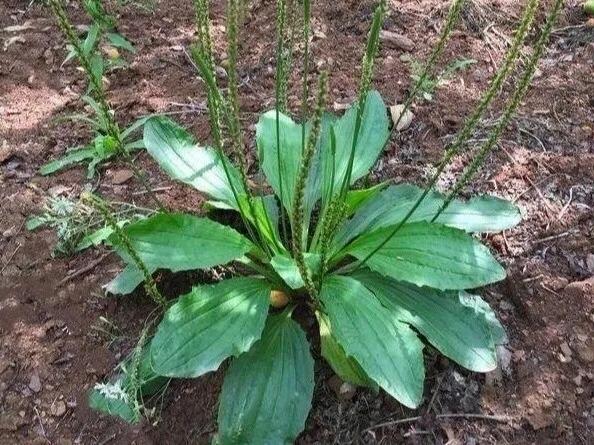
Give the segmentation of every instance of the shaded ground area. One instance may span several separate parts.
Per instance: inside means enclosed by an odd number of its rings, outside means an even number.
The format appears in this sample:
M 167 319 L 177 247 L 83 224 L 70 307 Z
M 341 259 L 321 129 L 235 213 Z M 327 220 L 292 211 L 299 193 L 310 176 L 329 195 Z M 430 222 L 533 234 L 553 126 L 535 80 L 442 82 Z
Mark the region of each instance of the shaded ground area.
M 507 281 L 483 292 L 508 330 L 511 345 L 501 351 L 502 369 L 486 376 L 468 373 L 427 350 L 426 400 L 418 411 L 406 410 L 387 396 L 358 391 L 352 398 L 338 397 L 332 372 L 318 364 L 313 408 L 299 443 L 453 443 L 592 443 L 594 439 L 594 120 L 594 31 L 586 26 L 577 1 L 569 1 L 529 94 L 499 147 L 467 192 L 488 192 L 514 200 L 522 209 L 524 222 L 513 230 L 486 239 L 510 271 Z M 0 444 L 208 443 L 216 428 L 217 398 L 223 375 L 221 371 L 196 380 L 175 382 L 162 400 L 157 401 L 152 419 L 134 427 L 89 411 L 85 403 L 88 389 L 107 376 L 122 356 L 128 353 L 152 307 L 141 293 L 122 300 L 104 296 L 101 287 L 119 271 L 119 261 L 100 249 L 69 258 L 51 256 L 55 235 L 49 231 L 30 233 L 23 228 L 26 217 L 39 210 L 49 195 L 63 195 L 75 199 L 84 188 L 93 187 L 111 199 L 151 206 L 137 182 L 116 180 L 126 166 L 116 162 L 104 167 L 100 180 L 85 182 L 82 168 L 47 178 L 36 175 L 38 167 L 70 147 L 86 142 L 91 134 L 79 124 L 56 122 L 56 118 L 83 108 L 78 98 L 86 83 L 72 64 L 61 66 L 66 53 L 62 39 L 46 10 L 27 1 L 5 0 L 0 6 L 0 243 Z M 455 59 L 472 59 L 477 62 L 455 73 L 435 90 L 432 99 L 418 101 L 412 126 L 392 139 L 374 175 L 376 179 L 409 180 L 421 184 L 501 61 L 521 11 L 516 1 L 470 2 L 439 67 L 444 70 Z M 203 141 L 209 136 L 202 88 L 184 51 L 193 38 L 191 1 L 158 2 L 154 13 L 129 6 L 121 9 L 120 28 L 139 48 L 129 67 L 109 75 L 109 95 L 121 121 L 127 122 L 152 111 L 171 111 Z M 315 3 L 312 46 L 316 69 L 331 69 L 331 101 L 337 111 L 355 98 L 360 55 L 373 8 L 372 1 L 339 0 Z M 383 41 L 374 84 L 389 104 L 403 101 L 411 81 L 411 60 L 422 60 L 430 51 L 448 7 L 424 1 L 390 1 L 391 14 L 383 28 L 408 37 L 398 44 Z M 270 2 L 253 0 L 247 11 L 241 51 L 242 96 L 245 127 L 251 131 L 259 113 L 273 104 L 273 52 L 274 12 Z M 197 212 L 202 199 L 191 190 L 171 183 L 143 153 L 138 159 L 169 208 Z M 498 115 L 495 106 L 465 154 L 456 160 L 440 186 L 447 187 L 464 166 Z M 224 50 L 223 1 L 217 1 L 214 10 L 214 29 L 219 53 Z M 193 277 L 159 277 L 162 287 L 173 294 L 187 289 Z M 295 83 L 289 105 L 298 109 L 299 85 Z M 86 23 L 81 11 L 73 10 L 76 24 Z M 87 271 L 64 283 L 64 278 L 87 267 Z M 484 417 L 447 417 L 453 414 L 477 414 Z M 5 28 L 22 24 L 17 31 Z

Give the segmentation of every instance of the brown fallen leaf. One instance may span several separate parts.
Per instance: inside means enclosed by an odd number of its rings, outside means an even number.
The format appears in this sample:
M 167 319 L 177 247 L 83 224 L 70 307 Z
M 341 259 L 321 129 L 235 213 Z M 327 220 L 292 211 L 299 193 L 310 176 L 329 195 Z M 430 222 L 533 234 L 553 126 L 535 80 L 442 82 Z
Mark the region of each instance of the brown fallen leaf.
M 397 104 L 390 107 L 390 112 L 394 126 L 398 122 L 396 128 L 397 131 L 401 131 L 409 127 L 415 115 L 408 108 L 402 117 L 401 116 L 404 109 L 404 104 Z M 399 118 L 400 120 L 398 123 Z

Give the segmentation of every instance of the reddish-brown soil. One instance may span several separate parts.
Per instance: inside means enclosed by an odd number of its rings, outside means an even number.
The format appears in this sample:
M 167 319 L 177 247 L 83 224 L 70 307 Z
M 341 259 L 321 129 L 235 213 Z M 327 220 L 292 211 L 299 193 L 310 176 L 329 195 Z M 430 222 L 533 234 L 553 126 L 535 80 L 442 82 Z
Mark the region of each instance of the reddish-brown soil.
M 485 239 L 509 269 L 508 280 L 483 292 L 508 330 L 511 344 L 502 353 L 503 369 L 485 376 L 467 372 L 428 351 L 426 399 L 418 411 L 406 410 L 387 396 L 360 391 L 348 401 L 335 396 L 331 371 L 319 364 L 312 412 L 298 443 L 444 443 L 455 444 L 594 443 L 594 83 L 594 35 L 576 0 L 569 0 L 530 91 L 499 147 L 467 192 L 491 192 L 518 202 L 525 219 L 517 228 Z M 79 97 L 86 83 L 72 64 L 61 67 L 66 45 L 46 9 L 29 1 L 5 0 L 0 3 L 0 194 L 0 444 L 161 444 L 208 443 L 216 429 L 217 399 L 223 372 L 173 383 L 150 420 L 134 427 L 90 411 L 85 401 L 88 389 L 107 376 L 122 356 L 130 351 L 152 306 L 141 293 L 120 300 L 103 294 L 101 288 L 121 267 L 113 255 L 70 282 L 59 284 L 64 277 L 83 268 L 105 253 L 101 248 L 68 258 L 51 257 L 55 236 L 50 230 L 31 233 L 24 228 L 25 218 L 39 210 L 50 193 L 76 198 L 89 185 L 110 198 L 151 205 L 138 183 L 113 184 L 114 172 L 127 168 L 118 162 L 105 166 L 99 179 L 86 183 L 82 168 L 45 178 L 35 174 L 40 165 L 59 155 L 68 147 L 86 142 L 91 134 L 81 125 L 55 121 L 66 113 L 83 110 Z M 499 65 L 524 2 L 508 0 L 470 2 L 439 67 L 459 57 L 478 61 L 437 88 L 432 101 L 418 101 L 412 126 L 392 139 L 374 177 L 422 182 Z M 184 111 L 174 117 L 203 140 L 209 137 L 202 86 L 184 52 L 193 39 L 191 0 L 159 1 L 153 14 L 131 6 L 120 8 L 119 27 L 139 48 L 129 68 L 109 74 L 109 97 L 123 123 L 153 111 Z M 331 100 L 337 108 L 355 98 L 362 47 L 373 8 L 372 0 L 315 1 L 312 50 L 316 68 L 329 67 L 331 75 Z M 402 101 L 411 83 L 409 65 L 400 57 L 406 52 L 418 60 L 428 55 L 445 15 L 446 5 L 438 1 L 390 1 L 390 15 L 383 28 L 406 35 L 411 41 L 408 49 L 382 44 L 374 84 L 389 104 Z M 258 113 L 273 103 L 273 55 L 274 9 L 271 1 L 249 1 L 241 47 L 242 96 L 245 125 L 252 133 Z M 198 212 L 201 199 L 193 190 L 171 183 L 143 153 L 139 160 L 154 187 L 167 187 L 158 195 L 171 208 Z M 224 1 L 216 1 L 213 14 L 218 51 L 224 51 Z M 440 186 L 446 187 L 473 155 L 458 158 Z M 497 103 L 468 149 L 475 148 L 497 116 Z M 175 293 L 188 287 L 164 276 L 161 283 Z M 87 23 L 82 12 L 70 6 L 76 24 Z M 291 107 L 298 107 L 299 84 L 293 85 Z M 438 416 L 450 413 L 485 415 L 481 418 Z M 29 24 L 19 31 L 5 31 L 8 26 Z

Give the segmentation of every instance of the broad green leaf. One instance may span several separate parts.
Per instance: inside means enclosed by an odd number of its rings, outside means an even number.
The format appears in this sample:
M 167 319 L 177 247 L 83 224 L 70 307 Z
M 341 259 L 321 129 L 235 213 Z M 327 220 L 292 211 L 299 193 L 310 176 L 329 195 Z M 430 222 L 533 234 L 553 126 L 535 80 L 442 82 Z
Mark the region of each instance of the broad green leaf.
M 194 287 L 190 293 L 183 296 L 166 313 L 152 342 L 151 351 L 154 369 L 160 375 L 172 377 L 196 377 L 217 369 L 225 358 L 238 355 L 246 351 L 260 338 L 268 312 L 269 300 L 271 289 L 266 281 L 253 278 L 234 278 L 216 284 Z
M 378 387 L 377 383 L 370 379 L 354 358 L 347 356 L 343 349 L 333 336 L 330 323 L 327 317 L 319 312 L 316 313 L 319 325 L 321 353 L 336 374 L 343 380 L 352 384 L 371 388 L 377 391 Z
M 126 295 L 132 293 L 144 280 L 144 274 L 133 264 L 127 264 L 126 266 L 117 276 L 104 286 L 106 292 L 115 295 Z M 157 268 L 149 268 L 149 273 L 153 274 Z
M 351 240 L 363 233 L 368 233 L 384 227 L 397 224 L 402 221 L 411 208 L 422 194 L 423 190 L 411 184 L 402 184 L 389 187 L 366 202 L 349 221 L 345 223 L 337 234 L 334 242 L 335 250 L 342 248 Z M 520 222 L 521 216 L 518 208 L 508 201 L 489 196 L 479 196 L 468 201 L 454 200 L 435 222 L 470 232 L 495 232 L 511 228 Z M 430 221 L 437 212 L 444 200 L 443 195 L 431 190 L 407 222 Z
M 237 210 L 238 206 L 221 162 L 216 152 L 212 148 L 198 146 L 190 134 L 170 119 L 162 116 L 158 116 L 147 119 L 144 129 L 144 142 L 148 152 L 157 162 L 172 178 L 190 185 L 213 198 L 224 203 Z M 239 174 L 229 161 L 225 159 L 231 178 L 232 184 L 238 193 L 243 190 Z
M 401 322 L 382 306 L 375 296 L 359 282 L 352 278 L 343 276 L 330 276 L 324 281 L 320 295 L 323 310 L 331 325 L 333 335 L 348 356 L 353 357 L 369 377 L 379 384 L 384 390 L 407 407 L 414 408 L 419 405 L 423 392 L 424 368 L 422 351 L 423 345 L 413 330 L 407 325 Z
M 397 319 L 413 326 L 437 349 L 445 355 L 466 368 L 478 372 L 489 372 L 497 367 L 496 346 L 506 342 L 505 332 L 489 306 L 478 296 L 468 294 L 462 291 L 440 291 L 426 287 L 421 287 L 388 278 L 367 270 L 360 270 L 353 276 L 374 293 L 384 307 L 390 310 Z
M 123 231 L 129 239 L 132 246 L 146 266 L 150 269 L 164 268 L 174 272 L 179 271 L 206 268 L 227 263 L 242 256 L 253 248 L 253 244 L 246 238 L 234 230 L 208 219 L 186 214 L 174 213 L 161 213 L 126 226 Z M 115 233 L 109 239 L 116 249 L 118 253 L 129 264 L 133 262 L 117 237 Z
M 269 317 L 261 339 L 251 349 L 232 362 L 227 372 L 221 393 L 218 418 L 219 430 L 215 443 L 222 445 L 240 444 L 261 445 L 285 445 L 292 444 L 303 429 L 312 401 L 314 385 L 314 364 L 306 337 L 299 325 L 290 318 L 290 312 L 286 311 L 281 314 Z
M 239 199 L 241 203 L 241 207 L 248 220 L 252 225 L 257 226 L 265 238 L 269 246 L 273 248 L 277 252 L 285 250 L 282 244 L 278 229 L 278 221 L 279 217 L 278 206 L 275 197 L 272 195 L 262 197 L 258 196 L 252 198 L 252 204 L 251 208 L 248 199 L 246 195 L 241 195 Z M 210 201 L 210 203 L 214 208 L 230 209 L 223 204 L 222 206 L 218 203 Z
M 305 286 L 296 262 L 294 258 L 284 254 L 279 254 L 272 257 L 270 264 L 278 274 L 291 289 L 300 289 Z M 319 254 L 305 253 L 304 255 L 306 264 L 310 271 L 313 277 L 319 273 L 321 259 Z
M 112 32 L 107 32 L 106 36 L 112 46 L 123 49 L 132 53 L 135 53 L 136 51 L 135 47 L 124 37 L 120 34 Z
M 48 175 L 86 160 L 94 158 L 95 148 L 81 148 L 67 151 L 65 155 L 56 160 L 43 165 L 38 172 L 43 175 Z
M 382 248 L 366 261 L 366 265 L 371 269 L 398 280 L 406 281 L 421 286 L 427 286 L 442 290 L 475 288 L 505 279 L 505 271 L 485 246 L 463 231 L 438 224 L 423 222 L 405 224 Z M 346 248 L 346 252 L 362 260 L 379 246 L 393 231 L 393 227 L 388 227 L 363 235 Z
M 470 232 L 499 232 L 513 227 L 520 223 L 521 219 L 520 209 L 509 201 L 492 196 L 483 195 L 474 197 L 467 201 L 458 200 L 454 200 L 442 214 L 437 218 L 436 222 L 461 229 Z
M 385 188 L 387 184 L 386 182 L 383 182 L 369 188 L 363 189 L 352 190 L 347 193 L 346 198 L 347 211 L 346 215 L 351 215 L 357 211 L 360 207 L 368 202 L 376 196 L 380 192 Z
M 295 193 L 295 186 L 302 156 L 302 126 L 283 113 L 279 113 L 279 132 L 281 164 L 279 170 L 278 163 L 277 133 L 276 122 L 276 112 L 272 110 L 263 114 L 256 125 L 256 138 L 260 165 L 269 183 L 280 199 L 281 193 L 281 180 L 282 182 L 282 201 L 289 214 L 293 214 L 293 208 Z M 314 203 L 313 190 L 309 186 L 306 195 L 306 208 L 311 209 Z M 309 132 L 309 124 L 306 133 L 306 139 Z
M 375 163 L 389 138 L 389 121 L 386 105 L 377 91 L 369 91 L 366 101 L 355 151 L 351 180 L 351 184 L 365 175 Z M 320 146 L 320 166 L 324 179 L 322 192 L 324 196 L 328 196 L 331 187 L 334 195 L 339 191 L 345 177 L 354 137 L 357 111 L 357 107 L 355 103 L 344 115 L 336 120 L 333 124 L 335 139 L 335 156 L 333 156 L 331 145 L 331 131 L 323 131 Z M 329 179 L 333 176 L 334 180 L 333 186 Z M 330 174 L 334 166 L 334 175 Z

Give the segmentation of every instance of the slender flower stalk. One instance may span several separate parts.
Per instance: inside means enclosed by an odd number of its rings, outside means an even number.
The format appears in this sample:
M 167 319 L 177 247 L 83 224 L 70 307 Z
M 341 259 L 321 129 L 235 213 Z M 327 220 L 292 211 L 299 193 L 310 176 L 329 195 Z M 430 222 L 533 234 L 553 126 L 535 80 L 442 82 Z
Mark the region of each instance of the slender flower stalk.
M 254 241 L 258 242 L 251 227 L 250 221 L 245 212 L 240 194 L 235 185 L 231 172 L 230 166 L 224 155 L 221 119 L 223 114 L 224 100 L 216 83 L 216 81 L 209 67 L 208 56 L 202 53 L 199 47 L 192 47 L 192 54 L 201 75 L 206 84 L 207 96 L 207 105 L 209 120 L 215 151 L 223 169 L 234 199 L 237 204 L 239 212 L 245 227 L 248 231 L 250 236 Z M 244 189 L 243 193 L 249 201 L 248 190 Z
M 240 165 L 240 169 L 241 178 L 246 197 L 249 212 L 259 237 L 262 245 L 267 247 L 268 245 L 256 221 L 256 214 L 253 201 L 249 191 L 249 187 L 247 173 L 247 161 L 241 128 L 239 100 L 238 73 L 237 67 L 238 51 L 239 18 L 240 10 L 239 0 L 228 0 L 227 17 L 228 49 L 228 98 L 227 102 L 228 106 L 228 126 L 235 155 Z M 272 232 L 272 225 L 266 213 L 265 223 L 269 231 Z
M 215 75 L 214 54 L 210 30 L 209 5 L 209 0 L 194 0 L 195 14 L 198 38 L 198 44 L 200 50 L 207 60 L 207 65 L 213 76 Z
M 227 17 L 228 49 L 228 102 L 230 109 L 230 130 L 234 151 L 240 165 L 244 185 L 247 184 L 247 163 L 241 130 L 238 85 L 238 72 L 237 68 L 238 48 L 238 29 L 239 7 L 239 0 L 228 0 Z
M 521 22 L 511 46 L 506 55 L 505 59 L 482 98 L 470 117 L 466 120 L 463 128 L 458 134 L 454 142 L 449 146 L 436 171 L 425 188 L 423 192 L 404 217 L 394 228 L 383 241 L 362 260 L 357 263 L 354 270 L 358 269 L 364 264 L 393 238 L 398 231 L 405 225 L 432 189 L 443 171 L 452 159 L 466 143 L 471 136 L 479 121 L 483 113 L 500 90 L 502 85 L 518 58 L 521 46 L 524 41 L 527 34 L 533 21 L 539 0 L 531 0 L 524 11 Z
M 212 51 L 213 46 L 210 31 L 208 8 L 208 0 L 195 0 L 195 5 L 197 9 L 196 16 L 201 22 L 197 24 L 199 31 L 199 39 L 198 44 L 192 48 L 192 55 L 200 74 L 206 85 L 209 122 L 216 152 L 225 174 L 244 225 L 250 236 L 264 250 L 269 248 L 256 222 L 255 211 L 249 189 L 245 164 L 241 167 L 242 190 L 237 190 L 228 162 L 225 158 L 223 140 L 222 119 L 224 118 L 230 131 L 234 149 L 239 158 L 244 158 L 243 146 L 239 116 L 237 75 L 238 17 L 239 11 L 237 0 L 229 0 L 229 54 L 230 60 L 229 71 L 230 84 L 229 98 L 227 102 L 217 84 Z M 242 197 L 246 198 L 253 225 L 259 234 L 257 238 L 245 210 Z
M 373 70 L 379 47 L 379 35 L 385 14 L 386 6 L 386 0 L 381 0 L 375 10 L 372 25 L 369 32 L 366 49 L 362 63 L 362 72 L 359 85 L 356 119 L 351 148 L 346 171 L 341 188 L 340 192 L 342 199 L 346 194 L 351 182 L 354 159 L 364 111 L 366 106 L 366 102 L 373 74 Z
M 294 224 L 292 235 L 293 253 L 297 263 L 300 274 L 306 286 L 306 288 L 313 298 L 317 298 L 317 292 L 310 273 L 305 261 L 304 252 L 306 242 L 304 225 L 305 215 L 305 191 L 307 187 L 307 181 L 311 167 L 320 132 L 321 120 L 327 99 L 328 83 L 328 76 L 327 72 L 321 72 L 318 83 L 318 91 L 316 107 L 311 130 L 309 134 L 308 141 L 305 151 L 302 158 L 295 186 L 295 198 L 293 207 L 295 215 L 293 220 Z
M 126 389 L 129 399 L 130 400 L 134 401 L 133 406 L 136 416 L 139 416 L 140 412 L 140 407 L 137 399 L 141 389 L 141 384 L 139 376 L 139 372 L 142 359 L 142 352 L 147 340 L 148 328 L 146 325 L 141 332 L 141 334 L 137 344 L 132 352 L 131 356 L 129 369 L 127 371 L 129 385 Z
M 553 27 L 558 17 L 563 1 L 557 0 L 551 12 L 547 18 L 546 22 L 523 74 L 504 112 L 497 125 L 491 132 L 486 142 L 482 145 L 471 164 L 467 167 L 463 174 L 457 181 L 453 188 L 438 211 L 432 219 L 432 222 L 436 220 L 450 204 L 460 192 L 466 184 L 470 181 L 477 171 L 484 163 L 486 158 L 489 154 L 496 146 L 500 136 L 514 115 L 529 87 L 536 68 L 548 41 Z
M 276 0 L 276 65 L 275 88 L 275 122 L 276 140 L 277 162 L 277 169 L 279 173 L 279 196 L 281 203 L 281 225 L 283 238 L 287 240 L 288 234 L 285 213 L 283 209 L 284 201 L 284 186 L 283 182 L 284 176 L 282 173 L 284 171 L 281 153 L 280 138 L 280 109 L 282 105 L 281 94 L 282 85 L 284 77 L 284 66 L 283 59 L 286 12 L 286 5 L 285 0 Z
M 86 53 L 64 8 L 62 0 L 49 0 L 49 5 L 56 17 L 59 27 L 74 50 L 79 61 L 89 80 L 91 91 L 98 104 L 103 118 L 107 125 L 108 134 L 121 144 L 120 137 L 120 131 L 108 105 L 103 84 L 102 78 L 93 68 L 93 61 L 90 55 Z
M 81 200 L 87 203 L 100 212 L 105 221 L 117 236 L 123 248 L 130 257 L 134 264 L 143 275 L 144 279 L 144 286 L 147 293 L 155 303 L 164 308 L 167 306 L 167 302 L 157 289 L 156 284 L 148 269 L 136 251 L 126 233 L 121 229 L 106 203 L 100 198 L 88 192 L 81 195 Z
M 286 112 L 288 108 L 288 84 L 291 73 L 293 52 L 294 48 L 294 42 L 296 30 L 295 15 L 295 0 L 285 0 L 285 20 L 283 42 L 282 69 L 282 76 L 279 86 L 280 90 L 279 95 L 279 101 L 278 105 L 281 112 Z
M 394 124 L 393 128 L 398 128 L 399 123 L 410 107 L 415 99 L 420 89 L 432 71 L 446 44 L 450 37 L 455 25 L 457 22 L 466 0 L 454 0 L 448 12 L 444 26 L 436 44 L 421 71 L 420 75 L 415 83 L 411 92 L 404 103 L 403 109 L 399 116 Z
M 303 23 L 302 36 L 304 49 L 302 83 L 302 99 L 301 108 L 302 130 L 302 154 L 305 150 L 306 142 L 306 124 L 308 117 L 308 103 L 309 93 L 308 88 L 309 66 L 309 42 L 311 23 L 311 0 L 303 0 Z

